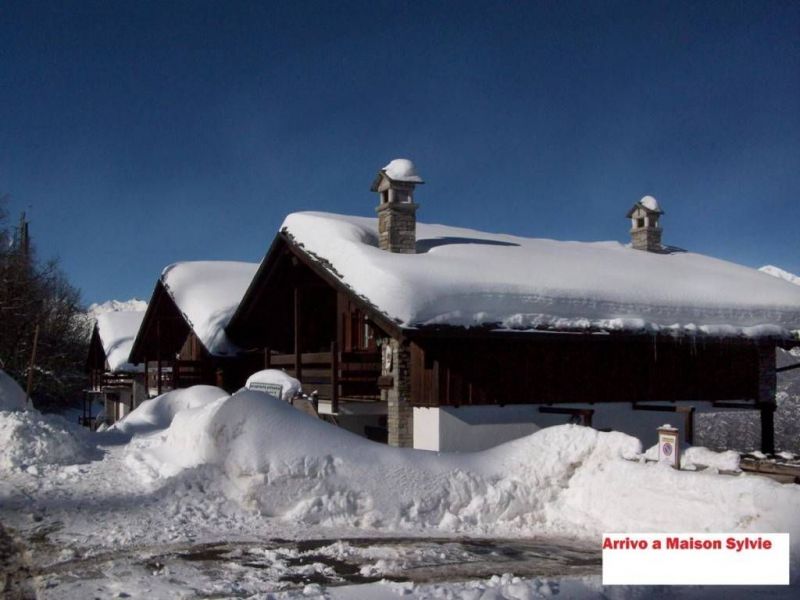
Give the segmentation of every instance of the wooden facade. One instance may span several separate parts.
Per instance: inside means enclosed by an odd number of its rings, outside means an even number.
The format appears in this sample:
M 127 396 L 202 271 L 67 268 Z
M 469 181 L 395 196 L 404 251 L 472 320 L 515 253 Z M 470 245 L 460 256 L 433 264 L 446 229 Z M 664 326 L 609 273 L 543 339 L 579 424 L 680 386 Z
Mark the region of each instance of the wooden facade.
M 231 392 L 241 387 L 249 374 L 261 367 L 259 357 L 249 356 L 220 357 L 212 355 L 204 346 L 160 280 L 156 286 L 131 352 L 130 361 L 145 366 L 148 397 L 152 397 L 173 389 L 189 387 L 200 384 L 215 385 Z
M 487 332 L 467 335 L 457 331 L 439 331 L 434 336 L 421 331 L 411 341 L 412 402 L 414 406 L 453 406 L 481 404 L 552 404 L 598 402 L 688 401 L 737 401 L 758 399 L 758 348 L 756 344 L 735 340 L 708 340 L 688 341 L 664 336 L 537 333 L 508 334 Z
M 83 409 L 80 423 L 85 426 L 93 428 L 99 425 L 92 416 L 91 406 L 92 402 L 97 401 L 104 403 L 106 415 L 105 419 L 107 423 L 115 422 L 136 407 L 136 385 L 144 385 L 144 374 L 134 371 L 111 371 L 100 337 L 97 325 L 95 325 L 90 341 L 86 365 L 86 369 L 89 379 L 89 386 L 84 390 L 83 401 Z
M 302 381 L 304 390 L 317 390 L 321 399 L 328 399 L 334 404 L 344 401 L 393 402 L 381 389 L 394 389 L 401 405 L 416 407 L 528 404 L 552 407 L 591 403 L 650 403 L 651 410 L 670 410 L 670 404 L 680 401 L 709 402 L 761 410 L 764 447 L 770 449 L 772 432 L 769 424 L 774 406 L 774 341 L 758 342 L 744 338 L 698 337 L 620 333 L 514 332 L 452 327 L 402 328 L 340 281 L 328 262 L 308 254 L 284 232 L 276 238 L 227 329 L 230 338 L 253 354 L 263 354 L 265 366 L 285 369 Z M 394 355 L 408 362 L 390 374 L 381 370 L 382 348 L 405 348 Z
M 340 401 L 355 402 L 379 402 L 380 351 L 377 344 L 379 337 L 385 334 L 372 319 L 363 305 L 319 276 L 304 255 L 295 253 L 283 238 L 278 238 L 265 259 L 245 297 L 249 302 L 240 306 L 238 325 L 232 321 L 227 330 L 229 335 L 240 347 L 247 348 L 249 354 L 263 356 L 263 368 L 278 368 L 299 379 L 307 393 L 316 392 L 319 400 L 330 403 L 335 413 Z

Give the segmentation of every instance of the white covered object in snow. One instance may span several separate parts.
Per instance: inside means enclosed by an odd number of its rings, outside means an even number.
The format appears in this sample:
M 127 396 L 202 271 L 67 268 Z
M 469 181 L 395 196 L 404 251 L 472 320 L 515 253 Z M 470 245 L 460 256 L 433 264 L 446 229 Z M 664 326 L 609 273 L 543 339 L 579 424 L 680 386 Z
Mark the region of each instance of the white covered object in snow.
M 98 334 L 105 354 L 110 372 L 130 372 L 143 371 L 143 366 L 136 366 L 128 362 L 131 349 L 145 314 L 143 311 L 110 311 L 97 315 L 97 322 Z
M 26 404 L 27 396 L 24 390 L 20 387 L 18 383 L 0 368 L 0 411 L 23 410 L 26 408 Z
M 162 283 L 206 349 L 213 355 L 230 355 L 236 353 L 237 348 L 228 338 L 224 330 L 240 302 L 258 267 L 256 263 L 225 261 L 196 261 L 176 263 L 165 268 L 161 276 Z
M 256 391 L 261 391 L 270 394 L 287 402 L 291 402 L 294 397 L 302 392 L 300 381 L 277 369 L 265 369 L 257 372 L 251 375 L 246 381 L 245 388 Z
M 414 164 L 410 159 L 399 158 L 393 160 L 382 169 L 385 174 L 392 180 L 397 181 L 413 183 L 423 183 L 423 181 L 417 172 Z
M 134 410 L 110 427 L 109 431 L 116 431 L 131 436 L 166 429 L 172 422 L 175 415 L 181 411 L 201 407 L 228 396 L 227 392 L 218 387 L 206 385 L 197 385 L 189 388 L 174 390 L 143 402 Z
M 800 288 L 776 279 L 767 278 L 751 268 L 693 253 L 662 254 L 638 251 L 617 242 L 568 242 L 512 236 L 417 222 L 417 254 L 388 253 L 378 248 L 377 219 L 313 212 L 289 214 L 282 227 L 307 252 L 318 257 L 325 268 L 403 327 L 430 325 L 487 326 L 508 329 L 664 331 L 679 334 L 749 335 L 754 337 L 788 335 L 790 330 L 800 328 Z

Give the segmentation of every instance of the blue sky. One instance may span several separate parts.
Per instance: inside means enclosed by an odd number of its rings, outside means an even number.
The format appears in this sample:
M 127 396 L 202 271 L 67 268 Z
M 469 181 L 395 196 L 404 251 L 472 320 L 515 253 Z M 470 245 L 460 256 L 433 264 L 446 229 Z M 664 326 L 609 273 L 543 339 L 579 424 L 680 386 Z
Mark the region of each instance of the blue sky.
M 368 188 L 376 171 L 396 156 L 412 157 L 427 183 L 418 194 L 420 220 L 530 236 L 564 239 L 628 241 L 627 209 L 644 194 L 654 194 L 664 207 L 664 242 L 756 267 L 769 262 L 800 274 L 800 3 L 796 2 L 279 2 L 4 2 L 0 7 L 0 193 L 11 193 L 11 213 L 27 210 L 41 256 L 57 257 L 86 302 L 149 296 L 162 267 L 176 261 L 202 259 L 260 260 L 287 212 L 321 210 L 371 216 L 376 202 Z

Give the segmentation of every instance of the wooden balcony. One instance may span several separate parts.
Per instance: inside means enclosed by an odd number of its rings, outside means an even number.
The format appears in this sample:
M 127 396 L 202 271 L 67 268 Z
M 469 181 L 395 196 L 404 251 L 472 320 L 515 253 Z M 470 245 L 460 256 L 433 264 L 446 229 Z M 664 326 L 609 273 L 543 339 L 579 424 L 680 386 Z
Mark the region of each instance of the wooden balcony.
M 162 361 L 160 368 L 160 374 L 158 363 L 148 362 L 147 382 L 148 393 L 151 397 L 164 392 L 179 388 L 187 388 L 195 385 L 212 383 L 207 367 L 202 361 L 180 360 L 173 361 Z
M 284 370 L 301 381 L 305 393 L 317 392 L 319 400 L 330 401 L 333 413 L 338 412 L 338 401 L 353 401 L 372 402 L 380 400 L 380 391 L 378 387 L 378 379 L 381 374 L 380 352 L 373 351 L 339 352 L 334 342 L 330 352 L 283 354 L 267 354 L 266 368 L 275 368 Z

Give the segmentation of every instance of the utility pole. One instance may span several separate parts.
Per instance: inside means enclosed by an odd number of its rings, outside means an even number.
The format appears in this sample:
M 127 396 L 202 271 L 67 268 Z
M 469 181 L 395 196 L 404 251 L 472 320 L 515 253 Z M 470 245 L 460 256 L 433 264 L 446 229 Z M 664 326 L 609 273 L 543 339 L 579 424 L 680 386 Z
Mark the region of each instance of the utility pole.
M 26 404 L 26 408 L 32 408 L 31 396 L 33 377 L 33 371 L 35 363 L 39 331 L 39 325 L 36 323 L 34 334 L 33 344 L 30 362 L 29 364 L 27 381 Z

